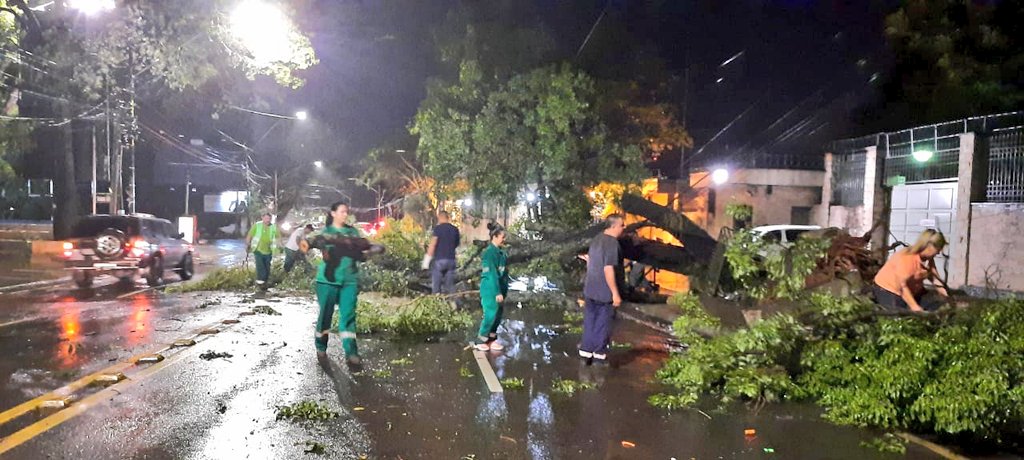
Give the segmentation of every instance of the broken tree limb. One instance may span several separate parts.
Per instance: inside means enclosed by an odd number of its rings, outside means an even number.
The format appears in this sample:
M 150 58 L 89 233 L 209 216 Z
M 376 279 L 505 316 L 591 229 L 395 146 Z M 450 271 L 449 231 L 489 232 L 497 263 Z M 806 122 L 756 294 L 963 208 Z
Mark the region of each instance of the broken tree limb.
M 681 213 L 643 198 L 637 195 L 628 193 L 623 195 L 621 202 L 621 207 L 625 212 L 646 218 L 653 225 L 668 232 L 681 242 L 685 250 L 696 260 L 705 264 L 710 261 L 717 243 L 711 236 Z

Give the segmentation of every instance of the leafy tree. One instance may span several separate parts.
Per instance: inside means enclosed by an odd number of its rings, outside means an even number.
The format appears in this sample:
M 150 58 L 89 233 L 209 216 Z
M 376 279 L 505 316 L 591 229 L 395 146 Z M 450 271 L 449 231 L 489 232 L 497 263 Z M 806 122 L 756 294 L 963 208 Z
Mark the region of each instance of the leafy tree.
M 955 0 L 907 0 L 904 6 L 886 18 L 886 35 L 896 56 L 896 63 L 886 89 L 886 98 L 921 122 L 948 120 L 966 116 L 1016 109 L 1024 100 L 1024 37 L 1019 26 L 1024 18 L 1024 3 L 1017 1 L 996 2 L 996 4 Z
M 95 107 L 109 94 L 112 99 L 114 122 L 120 134 L 114 138 L 130 152 L 138 135 L 135 101 L 147 98 L 157 98 L 162 90 L 183 91 L 203 90 L 221 97 L 242 77 L 269 76 L 282 85 L 294 88 L 303 82 L 294 73 L 315 64 L 316 60 L 307 38 L 292 27 L 286 42 L 270 59 L 259 54 L 260 50 L 250 50 L 232 33 L 229 9 L 237 3 L 225 0 L 186 0 L 177 2 L 138 1 L 124 3 L 104 15 L 102 26 L 93 28 L 96 32 L 88 34 L 73 27 L 76 13 L 65 8 L 62 2 L 56 2 L 48 12 L 36 13 L 20 2 L 19 21 L 32 26 L 29 36 L 36 38 L 24 45 L 38 56 L 42 66 L 30 85 L 39 90 L 60 94 L 64 102 L 59 109 L 64 119 L 77 118 L 76 106 Z M 55 233 L 64 234 L 78 212 L 74 178 L 75 169 L 69 122 L 67 122 L 56 186 L 59 197 Z M 220 91 L 209 91 L 212 86 Z
M 632 180 L 641 174 L 641 155 L 638 147 L 620 144 L 612 140 L 597 108 L 598 95 L 593 79 L 567 65 L 552 65 L 514 76 L 506 83 L 492 88 L 483 84 L 475 63 L 466 62 L 458 85 L 435 87 L 421 107 L 412 128 L 413 133 L 420 136 L 419 152 L 428 174 L 442 184 L 464 179 L 483 196 L 504 205 L 513 204 L 527 184 L 537 184 L 542 197 L 551 201 L 555 210 L 569 211 L 579 206 L 559 206 L 559 200 L 566 204 L 583 195 L 583 188 L 605 180 Z M 579 215 L 586 219 L 589 210 L 584 206 Z

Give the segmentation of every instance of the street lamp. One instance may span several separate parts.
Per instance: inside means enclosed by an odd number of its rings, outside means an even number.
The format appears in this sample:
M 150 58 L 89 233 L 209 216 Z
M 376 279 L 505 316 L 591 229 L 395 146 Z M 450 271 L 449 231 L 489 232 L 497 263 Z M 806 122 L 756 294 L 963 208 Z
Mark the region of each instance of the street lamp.
M 933 157 L 934 153 L 930 150 L 924 149 L 919 149 L 921 150 L 916 150 L 912 152 L 912 156 L 916 162 L 923 163 L 929 161 Z
M 728 181 L 729 177 L 729 170 L 722 168 L 717 168 L 711 173 L 711 177 L 712 181 L 715 185 L 723 185 Z
M 317 160 L 313 162 L 314 166 L 319 169 L 319 168 L 323 168 L 323 161 L 319 160 Z
M 115 9 L 116 5 L 114 0 L 68 0 L 67 6 L 72 9 L 77 10 L 86 15 L 90 16 Z
M 257 64 L 269 64 L 273 62 L 283 62 L 288 61 L 292 54 L 292 43 L 290 39 L 293 33 L 290 19 L 281 9 L 262 0 L 243 0 L 232 12 L 229 23 L 231 32 L 248 50 Z
M 307 111 L 303 110 L 302 110 L 295 112 L 295 117 L 297 120 L 304 121 L 308 119 L 308 115 Z

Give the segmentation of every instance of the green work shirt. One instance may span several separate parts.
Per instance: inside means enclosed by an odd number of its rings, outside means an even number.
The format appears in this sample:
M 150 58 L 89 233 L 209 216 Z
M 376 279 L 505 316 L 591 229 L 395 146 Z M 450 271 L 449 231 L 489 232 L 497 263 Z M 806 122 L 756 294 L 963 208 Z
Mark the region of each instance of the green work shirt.
M 482 258 L 482 269 L 480 286 L 481 296 L 493 297 L 498 295 L 507 296 L 509 283 L 509 273 L 507 267 L 507 256 L 505 252 L 493 244 L 489 244 L 483 253 Z
M 273 224 L 268 225 L 264 225 L 262 221 L 251 227 L 247 235 L 252 238 L 252 244 L 254 252 L 269 255 L 272 253 L 277 235 L 276 228 Z
M 357 282 L 358 270 L 357 262 L 350 257 L 345 256 L 341 260 L 334 272 L 334 282 L 329 282 L 325 275 L 327 263 L 323 260 L 318 267 L 316 282 L 320 283 L 338 285 L 349 284 Z M 338 235 L 348 237 L 361 237 L 358 230 L 354 227 L 347 225 L 343 227 L 339 228 L 332 226 L 328 226 L 318 233 L 325 235 Z M 327 245 L 323 252 L 326 254 L 334 245 Z

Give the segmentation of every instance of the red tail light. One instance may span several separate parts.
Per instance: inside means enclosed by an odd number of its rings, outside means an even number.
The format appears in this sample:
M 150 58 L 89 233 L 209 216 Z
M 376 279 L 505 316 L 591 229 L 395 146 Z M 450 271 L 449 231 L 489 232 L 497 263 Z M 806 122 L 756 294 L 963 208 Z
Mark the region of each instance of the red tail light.
M 72 250 L 74 247 L 73 243 L 69 242 L 63 242 L 62 246 L 63 252 L 63 256 L 66 258 L 70 258 L 73 254 Z
M 135 239 L 128 242 L 126 246 L 132 256 L 137 257 L 141 257 L 145 255 L 146 251 L 150 249 L 151 247 L 150 243 L 142 239 Z

